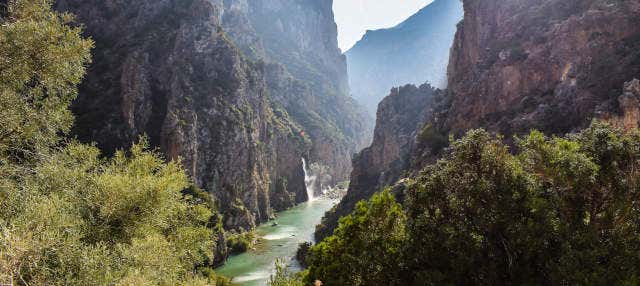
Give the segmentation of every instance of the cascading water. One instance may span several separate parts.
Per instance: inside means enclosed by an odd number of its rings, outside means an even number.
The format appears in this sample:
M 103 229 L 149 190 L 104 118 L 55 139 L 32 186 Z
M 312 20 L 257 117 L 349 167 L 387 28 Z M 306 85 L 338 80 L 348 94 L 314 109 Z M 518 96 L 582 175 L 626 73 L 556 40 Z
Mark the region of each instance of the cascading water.
M 307 169 L 306 159 L 302 158 L 302 161 L 304 173 L 304 177 L 306 189 L 309 201 L 314 201 L 315 191 L 314 189 L 316 177 L 312 175 L 310 175 Z

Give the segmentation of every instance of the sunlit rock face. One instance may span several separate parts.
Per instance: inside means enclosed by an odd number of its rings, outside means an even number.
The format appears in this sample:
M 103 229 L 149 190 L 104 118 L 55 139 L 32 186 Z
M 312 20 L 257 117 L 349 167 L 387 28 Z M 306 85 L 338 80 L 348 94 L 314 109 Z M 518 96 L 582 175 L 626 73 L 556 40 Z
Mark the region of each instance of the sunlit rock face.
M 283 1 L 269 5 L 260 1 L 230 0 L 187 0 L 138 1 L 58 0 L 55 8 L 76 14 L 78 22 L 86 27 L 86 35 L 94 39 L 93 61 L 73 108 L 77 118 L 74 133 L 82 141 L 94 141 L 109 153 L 128 146 L 141 135 L 147 135 L 152 146 L 158 148 L 169 158 L 179 158 L 198 186 L 214 195 L 224 216 L 224 226 L 230 229 L 248 229 L 269 218 L 274 210 L 282 210 L 307 199 L 301 157 L 323 162 L 333 168 L 337 180 L 345 179 L 350 169 L 350 154 L 357 150 L 360 138 L 364 136 L 363 119 L 356 106 L 346 95 L 346 77 L 344 59 L 337 51 L 335 28 L 330 1 Z M 300 50 L 296 63 L 281 63 L 272 50 L 273 40 L 256 28 L 258 22 L 263 29 L 278 29 L 295 25 L 295 29 L 282 29 L 282 38 L 305 39 L 306 45 L 291 47 Z M 258 15 L 269 15 L 273 9 L 290 9 L 281 13 L 278 21 L 260 22 Z M 303 72 L 288 69 L 288 65 L 306 67 L 316 73 L 306 78 Z M 300 18 L 311 22 L 305 23 L 297 22 Z
M 453 97 L 447 120 L 450 129 L 460 132 L 475 127 L 483 127 L 509 134 L 524 132 L 532 127 L 551 133 L 570 132 L 585 126 L 606 106 L 618 109 L 617 99 L 625 83 L 640 74 L 640 5 L 639 1 L 577 0 L 515 0 L 509 1 L 487 0 L 464 0 L 465 17 L 456 35 L 449 66 L 449 88 Z
M 623 93 L 619 96 L 615 102 L 610 102 L 613 106 L 603 105 L 598 115 L 599 119 L 607 121 L 619 128 L 627 130 L 635 129 L 640 127 L 640 80 L 634 79 L 625 83 L 624 86 Z
M 420 84 L 427 82 L 436 87 L 441 88 L 446 88 L 446 69 L 449 57 L 449 53 L 456 30 L 456 26 L 462 18 L 463 14 L 462 2 L 458 0 L 436 0 L 397 26 L 387 29 L 367 31 L 362 39 L 346 52 L 351 90 L 353 97 L 359 102 L 365 105 L 370 114 L 375 115 L 378 103 L 388 94 L 391 88 L 408 84 Z

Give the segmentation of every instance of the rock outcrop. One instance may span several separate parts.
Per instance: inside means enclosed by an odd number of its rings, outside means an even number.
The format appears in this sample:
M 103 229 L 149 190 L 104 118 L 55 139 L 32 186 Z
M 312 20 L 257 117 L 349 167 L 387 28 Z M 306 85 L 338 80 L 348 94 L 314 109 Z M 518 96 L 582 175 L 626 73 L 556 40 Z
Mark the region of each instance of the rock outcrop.
M 269 218 L 274 210 L 282 210 L 307 199 L 301 157 L 327 162 L 339 175 L 350 169 L 349 156 L 357 147 L 359 138 L 364 132 L 357 109 L 346 96 L 346 77 L 343 57 L 330 51 L 337 50 L 335 27 L 330 8 L 331 1 L 279 1 L 215 0 L 112 1 L 84 0 L 58 0 L 55 8 L 74 13 L 96 45 L 86 79 L 80 88 L 80 96 L 72 107 L 77 119 L 74 132 L 81 141 L 95 141 L 107 153 L 125 147 L 145 133 L 153 147 L 157 147 L 170 158 L 180 158 L 198 186 L 214 195 L 224 216 L 224 226 L 229 229 L 248 229 Z M 305 39 L 306 54 L 299 54 L 299 63 L 318 64 L 312 68 L 320 80 L 311 80 L 289 71 L 272 50 L 270 40 L 260 29 L 276 29 L 294 40 Z M 282 13 L 278 21 L 266 22 L 255 15 L 271 15 L 273 10 L 296 8 Z M 283 23 L 285 19 L 313 19 L 311 23 Z M 308 130 L 316 127 L 334 132 L 314 134 Z M 326 103 L 319 109 L 303 109 L 298 106 L 317 106 L 316 102 Z M 322 119 L 311 123 L 300 120 L 318 115 Z M 327 108 L 330 104 L 341 105 L 332 109 Z M 295 24 L 295 31 L 286 30 Z
M 379 104 L 373 142 L 370 147 L 364 149 L 353 158 L 353 168 L 348 192 L 338 205 L 325 214 L 321 224 L 317 227 L 315 236 L 318 242 L 332 233 L 336 226 L 339 218 L 350 213 L 359 201 L 370 197 L 376 192 L 398 180 L 403 173 L 410 165 L 411 157 L 419 134 L 426 119 L 431 117 L 434 101 L 443 92 L 425 84 L 419 87 L 409 85 L 392 89 L 390 94 Z
M 613 106 L 604 106 L 603 110 L 597 115 L 600 119 L 605 120 L 618 127 L 627 130 L 635 129 L 640 127 L 640 80 L 634 79 L 624 84 L 623 94 L 619 96 Z M 610 110 L 616 110 L 613 112 Z
M 419 11 L 398 25 L 392 28 L 369 31 L 350 49 L 346 52 L 349 75 L 349 81 L 353 97 L 367 108 L 370 113 L 374 115 L 378 104 L 388 93 L 391 88 L 407 84 L 419 84 L 427 82 L 439 88 L 445 88 L 447 83 L 446 72 L 450 49 L 456 30 L 456 24 L 462 19 L 463 13 L 462 2 L 458 0 L 436 0 Z
M 624 84 L 640 74 L 640 2 L 633 0 L 610 1 L 606 0 L 519 0 L 508 1 L 487 0 L 464 0 L 465 17 L 456 35 L 449 66 L 449 87 L 452 97 L 446 125 L 457 133 L 476 127 L 482 127 L 508 135 L 527 131 L 533 127 L 549 133 L 562 133 L 574 131 L 585 126 L 596 116 L 600 106 L 611 101 L 616 101 Z

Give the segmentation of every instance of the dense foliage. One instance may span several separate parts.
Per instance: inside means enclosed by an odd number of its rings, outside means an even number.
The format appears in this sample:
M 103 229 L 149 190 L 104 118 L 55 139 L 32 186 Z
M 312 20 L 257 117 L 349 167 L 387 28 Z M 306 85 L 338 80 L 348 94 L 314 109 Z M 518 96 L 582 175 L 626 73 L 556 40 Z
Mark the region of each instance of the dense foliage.
M 232 254 L 242 253 L 247 251 L 252 248 L 253 248 L 256 243 L 257 239 L 257 235 L 254 231 L 242 232 L 236 232 L 230 231 L 232 232 L 227 233 L 226 238 L 227 247 Z
M 0 20 L 0 282 L 21 285 L 213 285 L 224 282 L 208 268 L 213 258 L 215 232 L 220 230 L 209 201 L 191 190 L 188 178 L 178 161 L 168 163 L 149 148 L 144 138 L 127 151 L 119 151 L 111 158 L 104 158 L 96 147 L 65 141 L 62 136 L 71 127 L 73 117 L 68 108 L 77 93 L 76 86 L 81 80 L 90 58 L 91 41 L 81 38 L 81 28 L 70 27 L 71 15 L 52 12 L 50 1 L 13 0 L 9 2 L 7 13 Z
M 121 151 L 113 159 L 101 160 L 97 148 L 78 144 L 71 144 L 65 149 L 39 164 L 32 175 L 23 177 L 19 185 L 9 190 L 2 207 L 2 237 L 0 271 L 25 284 L 94 285 L 138 285 L 151 282 L 163 285 L 174 285 L 181 281 L 193 281 L 192 271 L 198 266 L 207 266 L 212 259 L 214 243 L 212 230 L 206 227 L 212 212 L 205 205 L 183 196 L 181 191 L 188 186 L 188 178 L 177 163 L 167 164 L 152 152 L 145 151 L 144 144 L 134 145 L 128 157 Z
M 311 253 L 305 261 L 309 266 L 308 283 L 319 279 L 327 285 L 379 285 L 383 280 L 385 285 L 390 285 L 399 281 L 400 262 L 399 258 L 404 240 L 405 230 L 405 216 L 400 205 L 395 200 L 390 192 L 387 191 L 374 195 L 369 202 L 360 202 L 352 214 L 342 218 L 335 234 L 312 248 Z
M 493 136 L 482 130 L 471 131 L 464 137 L 452 143 L 443 159 L 423 170 L 419 176 L 410 180 L 406 189 L 406 200 L 401 208 L 387 191 L 377 195 L 367 203 L 360 203 L 356 211 L 342 220 L 336 233 L 311 249 L 307 282 L 320 278 L 327 285 L 633 285 L 639 284 L 640 262 L 640 179 L 638 172 L 640 165 L 640 131 L 620 131 L 604 123 L 594 123 L 591 127 L 578 134 L 549 138 L 536 131 L 523 138 L 516 138 L 516 155 L 502 143 L 502 138 Z
M 76 86 L 82 79 L 85 70 L 84 65 L 89 62 L 92 41 L 80 37 L 81 30 L 68 25 L 74 18 L 68 14 L 59 14 L 51 11 L 49 1 L 38 1 L 17 0 L 9 2 L 8 16 L 0 19 L 0 118 L 0 160 L 3 165 L 16 162 L 21 163 L 39 157 L 50 146 L 59 140 L 59 132 L 69 131 L 73 118 L 68 106 L 77 93 Z

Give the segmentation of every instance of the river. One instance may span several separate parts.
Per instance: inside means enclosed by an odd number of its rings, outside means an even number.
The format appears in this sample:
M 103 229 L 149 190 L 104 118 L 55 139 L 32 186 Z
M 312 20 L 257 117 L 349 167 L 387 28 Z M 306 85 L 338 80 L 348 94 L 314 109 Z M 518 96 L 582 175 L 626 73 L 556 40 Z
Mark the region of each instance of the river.
M 229 258 L 225 265 L 216 269 L 216 273 L 232 278 L 233 285 L 246 286 L 257 286 L 266 285 L 275 268 L 276 259 L 284 259 L 291 271 L 300 271 L 300 266 L 294 258 L 299 244 L 306 241 L 312 241 L 315 227 L 320 221 L 325 212 L 338 202 L 334 200 L 318 198 L 309 202 L 305 202 L 291 209 L 278 213 L 276 221 L 279 225 L 273 226 L 273 222 L 268 222 L 257 227 L 256 231 L 260 238 L 259 242 L 255 249 Z

